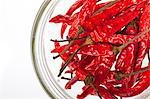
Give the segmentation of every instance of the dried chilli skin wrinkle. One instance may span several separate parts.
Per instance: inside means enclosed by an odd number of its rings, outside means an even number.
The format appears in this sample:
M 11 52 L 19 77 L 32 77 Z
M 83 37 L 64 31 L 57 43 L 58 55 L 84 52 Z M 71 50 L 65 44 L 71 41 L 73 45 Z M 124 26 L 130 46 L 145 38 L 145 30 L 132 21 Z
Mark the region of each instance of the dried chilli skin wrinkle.
M 137 95 L 141 93 L 150 86 L 150 80 L 149 82 L 150 78 L 150 75 L 149 77 L 150 73 L 150 68 L 148 65 L 146 68 L 139 70 L 141 71 L 134 72 L 130 74 L 122 75 L 121 73 L 122 76 L 119 77 L 122 79 L 121 77 L 130 76 L 137 74 L 142 73 L 140 77 L 140 79 L 137 84 L 133 87 L 121 89 L 121 90 L 117 88 L 116 88 L 109 83 L 106 84 L 108 85 L 106 85 L 110 92 L 116 95 L 123 97 L 129 97 Z
M 147 89 L 150 85 L 150 62 L 147 67 L 142 67 L 143 60 L 148 53 L 147 61 L 150 61 L 149 51 L 150 47 L 150 7 L 149 0 L 116 0 L 102 3 L 97 0 L 76 0 L 74 4 L 69 8 L 65 15 L 60 14 L 50 19 L 49 23 L 61 23 L 62 25 L 60 33 L 61 40 L 53 38 L 50 41 L 54 43 L 54 49 L 50 52 L 58 54 L 52 58 L 55 59 L 60 58 L 62 61 L 58 75 L 62 80 L 67 80 L 67 84 L 63 87 L 67 90 L 76 87 L 76 83 L 84 83 L 84 87 L 78 89 L 82 89 L 82 92 L 77 94 L 77 99 L 83 99 L 90 95 L 96 96 L 101 99 L 116 99 L 124 97 L 130 97 L 135 96 L 140 94 Z M 66 39 L 64 39 L 64 32 L 68 32 Z M 68 26 L 69 31 L 65 31 Z M 66 74 L 71 76 L 67 77 L 66 78 Z M 112 68 L 114 64 L 116 68 Z M 65 42 L 65 44 L 62 43 Z
M 111 36 L 115 33 L 121 28 L 126 25 L 139 15 L 141 11 L 140 10 L 145 4 L 145 2 L 141 2 L 143 3 L 140 3 L 137 5 L 136 6 L 134 5 L 129 8 L 124 12 L 117 16 L 113 19 L 106 21 L 102 24 L 105 24 L 100 27 L 102 28 L 98 27 L 97 30 L 99 38 L 99 41 L 102 41 L 103 38 L 106 38 Z
M 139 49 L 137 58 L 136 63 L 134 70 L 139 70 L 141 68 L 142 64 L 142 62 L 146 54 L 149 49 L 148 47 L 148 43 L 150 39 L 149 40 L 150 36 L 150 31 L 145 38 L 140 42 L 139 43 Z M 150 29 L 150 4 L 146 5 L 144 12 L 140 19 L 140 25 L 139 23 L 140 31 L 143 31 L 147 29 Z M 138 76 L 139 75 L 136 75 L 132 77 L 132 81 L 129 83 L 133 84 L 136 80 Z
M 133 71 L 133 68 L 136 60 L 136 56 L 138 49 L 138 44 L 135 44 L 131 43 L 131 44 L 127 46 L 127 47 L 123 49 L 121 53 L 120 53 L 116 62 L 115 69 L 118 71 L 125 73 L 129 73 Z M 137 29 L 136 31 L 134 25 L 135 27 L 135 21 L 134 21 L 130 23 L 127 28 L 126 32 L 123 34 L 133 35 L 137 34 L 137 30 L 138 31 Z M 131 77 L 126 77 L 126 78 L 122 86 L 122 88 L 128 88 L 130 83 L 129 84 Z M 129 29 L 131 29 L 131 27 L 134 28 L 134 30 L 132 28 L 131 32 Z
M 87 0 L 77 0 L 69 9 L 66 14 L 67 15 L 71 16 L 75 10 L 76 10 L 83 5 L 86 1 Z M 63 22 L 61 29 L 61 38 L 63 38 L 64 33 L 67 27 L 67 24 Z

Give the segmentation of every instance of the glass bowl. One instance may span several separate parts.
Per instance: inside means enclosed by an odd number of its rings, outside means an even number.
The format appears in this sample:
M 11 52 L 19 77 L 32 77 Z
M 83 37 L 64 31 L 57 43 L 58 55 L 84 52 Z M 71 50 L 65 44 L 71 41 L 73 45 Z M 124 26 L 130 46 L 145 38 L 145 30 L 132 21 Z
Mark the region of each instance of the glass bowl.
M 81 93 L 82 91 L 82 89 L 81 88 L 85 85 L 81 82 L 79 82 L 74 85 L 71 90 L 65 90 L 64 87 L 67 82 L 66 80 L 63 80 L 56 76 L 58 75 L 61 64 L 61 59 L 53 60 L 53 58 L 51 58 L 55 55 L 50 53 L 52 52 L 50 52 L 54 47 L 53 43 L 49 41 L 51 40 L 49 39 L 61 39 L 59 35 L 60 31 L 60 28 L 61 24 L 55 24 L 49 23 L 49 19 L 54 16 L 60 14 L 65 14 L 65 13 L 69 7 L 69 6 L 75 2 L 75 0 L 67 0 L 69 1 L 63 0 L 45 0 L 41 6 L 37 15 L 35 19 L 34 25 L 33 25 L 31 41 L 32 55 L 35 71 L 40 82 L 43 87 L 43 88 L 52 99 L 75 99 L 77 94 Z M 126 99 L 150 99 L 150 96 L 149 98 L 148 97 L 150 92 L 150 88 L 146 90 L 141 94 L 137 96 L 129 98 L 126 98 Z M 89 96 L 85 99 L 100 99 L 96 96 Z

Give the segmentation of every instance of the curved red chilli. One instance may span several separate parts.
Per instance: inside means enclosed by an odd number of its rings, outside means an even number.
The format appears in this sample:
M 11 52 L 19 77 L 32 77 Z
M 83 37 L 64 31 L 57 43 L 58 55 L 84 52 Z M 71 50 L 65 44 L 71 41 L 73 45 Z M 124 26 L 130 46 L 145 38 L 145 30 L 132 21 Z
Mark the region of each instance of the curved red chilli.
M 72 5 L 71 6 L 67 12 L 66 15 L 67 15 L 71 16 L 73 12 L 83 5 L 86 1 L 87 0 L 78 0 Z
M 116 88 L 110 84 L 107 83 L 106 87 L 107 85 L 107 87 L 110 91 L 112 93 L 119 96 L 124 97 L 129 97 L 137 95 L 141 93 L 150 86 L 150 75 L 149 77 L 150 73 L 150 70 L 147 71 L 141 74 L 143 75 L 141 76 L 139 81 L 134 87 L 121 89 L 121 90 Z
M 120 13 L 122 14 L 115 17 L 116 18 L 106 21 L 106 23 L 104 23 L 104 27 L 103 25 L 102 30 L 98 31 L 99 35 L 103 38 L 111 36 L 125 26 L 129 23 L 140 14 L 141 11 L 140 10 L 145 4 L 145 2 L 143 2 L 139 4 L 134 6 L 131 6 L 129 9 L 125 10 L 126 11 L 122 13 L 124 14 Z M 100 35 L 103 33 L 105 33 L 105 35 Z
M 133 68 L 135 64 L 137 51 L 138 51 L 138 45 L 137 43 L 133 44 L 133 43 L 127 46 L 127 47 L 123 49 L 121 53 L 120 53 L 116 62 L 115 68 L 116 70 L 121 72 L 124 73 L 131 73 L 133 70 Z M 135 27 L 136 23 L 132 23 L 134 24 L 129 24 L 129 25 L 126 30 L 127 31 L 123 33 L 129 35 L 133 35 L 137 34 L 137 31 L 139 30 L 135 29 Z M 131 78 L 132 77 L 127 77 L 123 80 L 127 80 L 123 82 L 125 83 L 122 83 L 122 88 L 126 87 L 125 88 L 131 87 L 129 85 L 131 84 L 129 83 Z M 133 29 L 131 30 L 130 32 L 131 27 Z M 133 30 L 134 30 L 136 31 L 131 31 Z M 133 20 L 132 22 L 134 22 Z
M 86 1 L 87 0 L 77 0 L 69 9 L 66 14 L 67 15 L 71 17 L 71 16 L 75 10 L 76 10 L 83 5 Z M 63 35 L 67 27 L 65 22 L 64 24 L 63 22 L 61 29 L 62 30 L 61 32 L 61 36 L 63 39 Z
M 105 88 L 101 86 L 97 86 L 99 92 L 101 96 L 105 99 L 118 99 L 116 97 L 111 94 L 110 93 L 110 92 L 105 89 Z M 83 93 L 79 95 L 78 94 L 77 99 L 83 99 L 87 96 L 91 94 L 97 95 L 96 94 L 98 93 L 96 93 L 94 88 L 91 86 L 89 87 L 88 87 L 82 92 Z
M 125 9 L 134 4 L 138 2 L 139 1 L 135 2 L 133 1 L 135 0 L 118 0 L 118 2 L 116 2 L 113 6 L 109 7 L 103 11 L 93 16 L 89 19 L 84 22 L 83 25 L 84 29 L 87 30 L 94 29 L 94 27 L 101 24 L 106 20 L 110 19 L 117 14 L 121 12 Z
M 85 19 L 90 17 L 92 14 L 92 12 L 93 14 L 96 6 L 96 0 L 87 0 L 81 9 L 78 15 L 78 19 L 77 17 L 75 21 L 74 19 L 74 22 L 72 24 L 71 28 L 70 28 L 68 33 L 68 37 L 72 38 L 75 37 L 75 36 L 78 31 L 78 26 L 82 24 L 83 22 L 84 20 L 85 22 Z
M 78 81 L 78 77 L 77 76 L 73 77 L 70 81 L 69 80 L 65 87 L 67 89 L 71 89 L 71 86 L 77 82 Z
M 141 68 L 142 64 L 142 62 L 145 56 L 148 49 L 148 44 L 150 36 L 150 33 L 145 34 L 147 35 L 139 44 L 139 49 L 137 57 L 136 64 L 134 68 L 134 71 L 139 70 Z M 146 5 L 144 12 L 141 17 L 139 25 L 140 27 L 140 31 L 144 31 L 148 29 L 150 29 L 150 5 Z M 138 76 L 139 75 L 134 75 L 132 78 L 131 82 L 129 82 L 133 85 L 135 82 Z

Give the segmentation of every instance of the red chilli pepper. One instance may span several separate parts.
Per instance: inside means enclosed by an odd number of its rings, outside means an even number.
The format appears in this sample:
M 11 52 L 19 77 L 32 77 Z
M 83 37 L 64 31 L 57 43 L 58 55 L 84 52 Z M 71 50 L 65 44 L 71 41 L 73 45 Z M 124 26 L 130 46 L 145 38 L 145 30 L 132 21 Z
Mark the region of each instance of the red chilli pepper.
M 79 46 L 77 45 L 73 45 L 75 46 L 70 47 L 69 51 L 61 55 L 61 57 L 64 61 L 68 60 L 70 54 L 74 53 L 75 50 L 78 49 Z M 66 47 L 67 46 L 69 45 L 60 46 L 59 42 L 55 42 L 55 49 L 52 50 L 51 53 L 61 53 Z M 78 57 L 75 57 L 75 59 L 78 59 Z
M 90 72 L 94 75 L 98 77 L 96 78 L 99 79 L 99 82 L 102 82 L 110 70 L 110 67 L 111 69 L 113 62 L 114 64 L 115 56 L 112 51 L 112 46 L 108 44 L 99 44 L 99 47 L 97 47 L 97 51 L 95 49 L 95 52 L 90 52 L 92 53 L 96 53 L 96 51 L 98 55 L 99 52 L 99 56 L 95 58 L 92 62 L 92 63 L 85 67 L 86 70 Z M 88 49 L 90 49 L 89 47 Z
M 129 73 L 133 71 L 133 68 L 135 64 L 136 58 L 136 54 L 138 50 L 138 45 L 136 44 L 132 44 L 128 45 L 126 48 L 125 47 L 119 55 L 118 59 L 117 59 L 115 67 L 117 71 L 119 71 L 123 73 Z M 131 23 L 127 28 L 126 34 L 130 35 L 134 35 L 137 34 L 137 31 L 134 26 L 135 24 L 136 23 Z M 123 89 L 123 87 L 128 88 L 130 83 L 129 82 L 131 78 L 132 77 L 128 77 L 124 80 L 126 80 L 122 86 Z M 133 28 L 131 31 L 128 30 L 130 29 Z M 134 33 L 132 30 L 135 30 Z
M 116 85 L 122 84 L 126 82 L 123 78 L 123 80 L 117 80 L 116 77 L 116 71 L 110 71 L 107 76 L 103 82 L 104 86 L 105 84 Z
M 83 92 L 76 97 L 79 99 L 84 99 L 86 96 L 91 95 L 99 96 L 100 99 L 104 98 L 105 99 L 119 99 L 115 96 L 124 97 L 129 97 L 137 95 L 141 93 L 150 86 L 150 66 L 143 68 L 141 66 L 144 58 L 147 53 L 150 47 L 150 5 L 148 4 L 149 0 L 119 0 L 103 3 L 97 4 L 98 0 L 77 0 L 71 7 L 67 12 L 66 15 L 58 15 L 52 18 L 49 22 L 58 23 L 62 23 L 61 34 L 61 38 L 63 38 L 66 29 L 68 25 L 70 26 L 68 34 L 66 40 L 53 40 L 55 47 L 50 53 L 58 53 L 58 55 L 54 56 L 53 59 L 60 57 L 62 60 L 62 64 L 60 69 L 58 75 L 62 79 L 70 80 L 65 84 L 65 89 L 71 89 L 77 81 L 84 82 Z M 71 75 L 71 78 L 67 78 L 64 76 L 62 76 L 63 72 Z M 58 42 L 65 42 L 68 44 L 62 45 Z M 115 65 L 115 70 L 111 70 L 113 65 Z M 133 23 L 137 23 L 136 27 Z M 76 9 L 78 11 L 75 13 Z M 116 65 L 114 64 L 116 61 Z
M 71 89 L 71 86 L 77 82 L 78 81 L 78 77 L 76 76 L 74 77 L 66 84 L 65 88 L 67 89 Z
M 98 32 L 100 36 L 101 37 L 103 38 L 112 36 L 112 35 L 118 31 L 130 22 L 139 15 L 141 11 L 140 10 L 145 4 L 145 2 L 143 2 L 137 5 L 133 6 L 132 6 L 124 12 L 117 16 L 113 19 L 108 21 L 106 21 L 105 25 L 101 28 L 103 29 L 98 30 Z
M 94 13 L 96 5 L 96 0 L 87 0 L 81 9 L 78 15 L 78 19 L 77 17 L 75 21 L 74 19 L 74 23 L 73 21 L 71 28 L 69 30 L 68 37 L 72 38 L 75 37 L 75 36 L 78 32 L 78 26 L 82 24 L 84 22 L 82 21 L 86 21 L 84 20 L 88 18 L 93 14 L 91 13 Z M 92 2 L 92 7 L 91 5 Z
M 63 38 L 64 33 L 67 27 L 67 25 L 71 25 L 78 16 L 78 13 L 76 13 L 72 16 L 70 16 L 70 19 L 67 23 L 63 23 L 61 29 L 61 38 Z M 69 23 L 68 24 L 68 22 L 69 22 Z
M 135 63 L 137 48 L 138 47 L 134 45 L 136 44 L 131 44 L 124 49 L 123 50 L 120 54 L 116 63 L 116 67 L 115 65 L 116 70 L 121 72 L 124 73 L 129 73 L 133 71 L 133 68 Z M 130 82 L 131 77 L 126 77 L 126 81 L 123 85 L 123 87 L 127 87 L 126 88 L 128 87 L 129 80 Z
M 137 57 L 136 65 L 135 66 L 134 71 L 139 70 L 141 68 L 142 62 L 147 52 L 148 48 L 148 41 L 149 43 L 148 37 L 150 37 L 150 33 L 147 33 L 146 39 L 145 37 L 139 44 L 139 49 Z M 142 15 L 140 21 L 140 25 L 139 23 L 140 27 L 140 31 L 144 31 L 145 30 L 150 29 L 150 5 L 147 5 L 145 9 L 143 14 Z M 133 85 L 136 80 L 138 76 L 139 75 L 136 75 L 132 77 L 132 81 L 130 83 Z
M 103 87 L 101 86 L 97 86 L 99 92 L 102 96 L 104 99 L 118 99 L 116 97 L 111 94 L 110 93 L 110 92 Z M 92 93 L 95 94 L 96 94 L 95 89 L 92 87 L 87 87 L 82 94 L 77 96 L 78 99 L 83 99 L 87 96 Z
M 87 0 L 77 0 L 69 9 L 66 14 L 67 15 L 71 16 L 73 12 L 83 5 L 86 1 Z
M 83 26 L 84 29 L 89 31 L 93 31 L 94 27 L 101 24 L 106 20 L 110 19 L 114 16 L 130 6 L 138 2 L 134 2 L 133 0 L 118 0 L 114 5 L 109 7 L 103 11 L 93 16 L 89 19 L 84 22 L 82 26 Z
M 142 74 L 139 81 L 134 87 L 128 88 L 127 88 L 120 90 L 114 87 L 110 84 L 107 84 L 107 88 L 111 91 L 111 93 L 115 94 L 119 96 L 125 97 L 129 97 L 137 95 L 141 93 L 150 86 L 150 75 L 149 77 L 150 73 L 150 70 L 146 71 L 143 73 Z M 149 67 L 150 66 L 146 67 L 149 68 Z
M 71 16 L 75 10 L 76 10 L 84 4 L 84 2 L 86 2 L 86 0 L 77 0 L 70 8 L 67 12 L 66 14 L 68 17 L 71 17 Z M 63 22 L 61 21 L 63 23 L 61 28 L 61 38 L 63 38 L 63 35 L 67 27 L 67 24 L 66 23 L 68 23 L 66 19 L 65 22 Z M 53 20 L 51 19 L 50 22 L 54 22 L 55 20 L 58 20 L 58 17 L 57 18 L 55 17 L 53 18 Z M 60 24 L 60 21 L 59 21 Z M 54 19 L 56 19 L 54 20 Z M 60 19 L 59 19 L 60 20 Z

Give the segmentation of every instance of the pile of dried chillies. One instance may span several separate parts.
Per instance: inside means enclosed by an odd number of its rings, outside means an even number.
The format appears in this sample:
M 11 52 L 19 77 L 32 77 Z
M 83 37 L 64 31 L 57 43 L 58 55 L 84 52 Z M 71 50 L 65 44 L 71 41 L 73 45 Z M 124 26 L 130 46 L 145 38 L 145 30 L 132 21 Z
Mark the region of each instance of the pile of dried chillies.
M 70 26 L 69 33 L 68 31 L 67 39 L 63 40 L 53 40 L 55 47 L 51 52 L 54 53 L 58 53 L 58 55 L 52 58 L 56 59 L 60 56 L 63 61 L 58 77 L 60 77 L 63 71 L 68 67 L 70 69 L 65 71 L 65 73 L 70 73 L 72 76 L 69 78 L 62 77 L 60 78 L 69 80 L 65 87 L 67 89 L 71 89 L 72 85 L 79 81 L 84 81 L 85 85 L 81 94 L 77 96 L 78 99 L 82 99 L 89 95 L 97 95 L 101 99 L 117 99 L 117 97 L 129 97 L 137 95 L 141 93 L 150 86 L 150 57 L 149 53 L 150 45 L 150 7 L 149 0 L 119 0 L 102 3 L 100 3 L 100 0 L 77 0 L 70 8 L 65 15 L 58 15 L 52 18 L 49 22 L 58 23 L 62 23 L 61 32 L 61 38 L 63 38 L 67 26 Z M 149 62 L 146 67 L 142 67 L 142 63 L 147 54 Z M 61 47 L 60 42 L 67 42 L 67 44 L 62 46 Z M 115 62 L 115 70 L 112 70 L 112 67 Z

